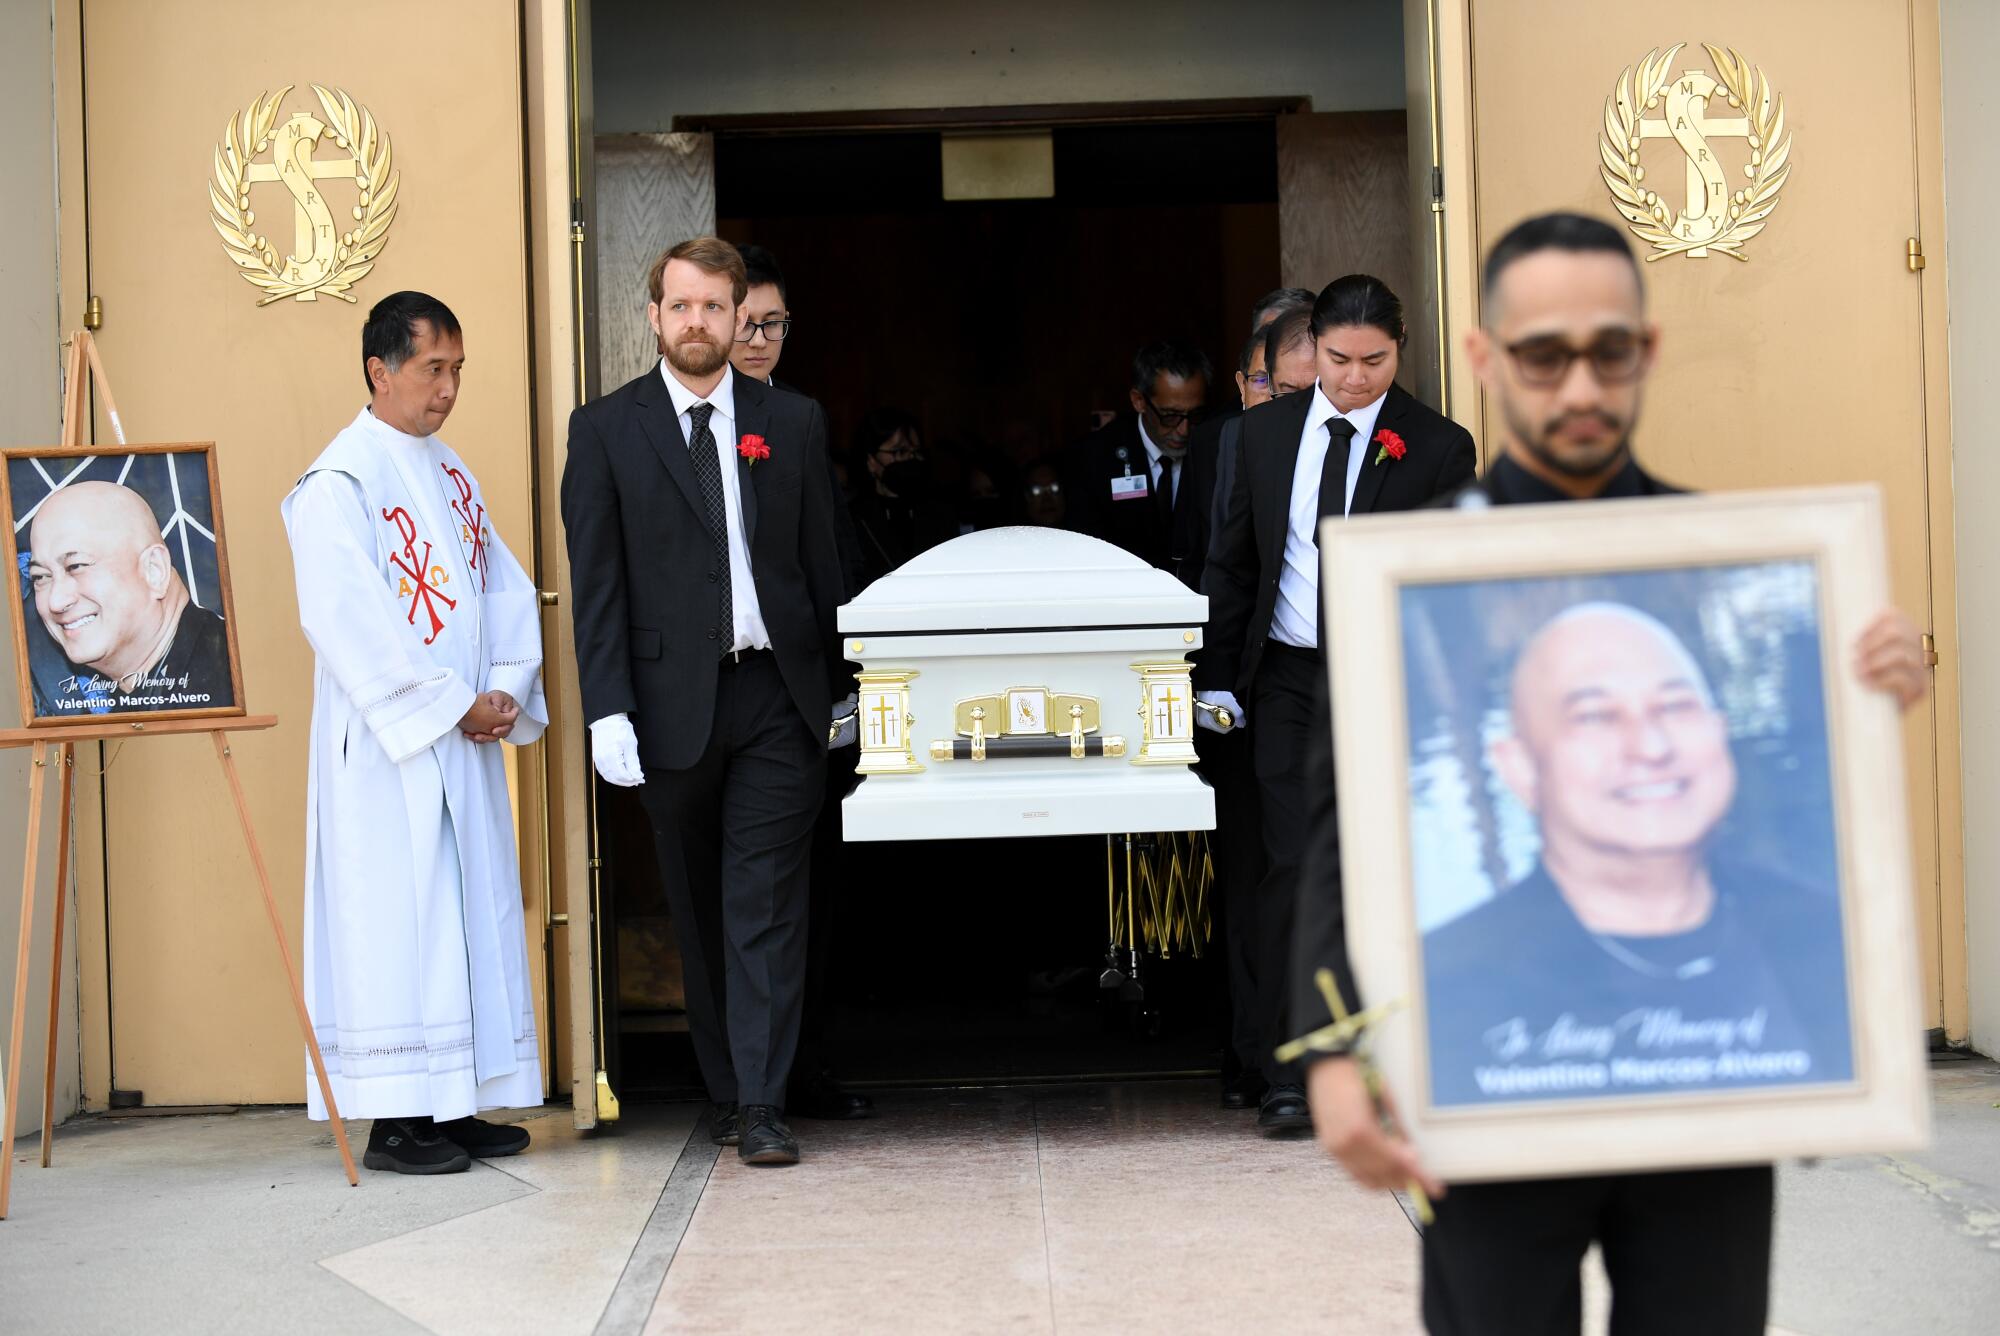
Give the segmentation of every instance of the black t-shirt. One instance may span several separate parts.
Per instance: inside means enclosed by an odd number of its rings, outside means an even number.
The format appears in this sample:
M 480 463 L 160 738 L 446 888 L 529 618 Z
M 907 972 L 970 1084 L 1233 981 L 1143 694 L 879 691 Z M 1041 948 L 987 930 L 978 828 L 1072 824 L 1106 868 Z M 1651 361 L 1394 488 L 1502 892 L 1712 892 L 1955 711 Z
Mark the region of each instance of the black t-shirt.
M 184 607 L 168 650 L 159 662 L 133 681 L 115 683 L 88 668 L 70 664 L 57 650 L 53 666 L 46 670 L 47 686 L 40 671 L 35 684 L 36 708 L 40 715 L 83 719 L 103 714 L 205 709 L 234 706 L 226 625 L 222 617 L 191 602 Z
M 1423 936 L 1433 1103 L 1441 1105 L 1846 1081 L 1854 1073 L 1838 897 L 1771 871 L 1717 863 L 1709 867 L 1717 898 L 1705 923 L 1685 933 L 1643 938 L 1593 934 L 1578 920 L 1543 866 L 1499 896 Z
M 121 692 L 121 708 L 190 709 L 224 707 L 235 705 L 231 687 L 227 632 L 222 616 L 189 602 L 181 614 L 173 641 L 161 662 L 127 693 Z M 172 699 L 167 703 L 151 703 L 140 706 L 126 705 L 122 697 L 157 697 L 164 694 Z

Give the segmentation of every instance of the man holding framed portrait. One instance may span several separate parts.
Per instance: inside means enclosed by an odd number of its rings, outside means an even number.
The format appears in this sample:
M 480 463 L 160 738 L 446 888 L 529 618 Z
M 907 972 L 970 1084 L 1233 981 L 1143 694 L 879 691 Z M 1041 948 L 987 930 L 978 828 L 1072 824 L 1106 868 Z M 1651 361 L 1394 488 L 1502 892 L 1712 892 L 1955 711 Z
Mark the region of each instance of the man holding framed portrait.
M 1433 1333 L 1577 1331 L 1581 1321 L 1580 1263 L 1593 1241 L 1602 1246 L 1618 1332 L 1762 1333 L 1768 1304 L 1773 1188 L 1765 1098 L 1792 1100 L 1788 1117 L 1837 1146 L 1863 1104 L 1891 1140 L 1922 1126 L 1913 1004 L 1902 1014 L 1909 914 L 1893 893 L 1900 838 L 1894 710 L 1855 701 L 1878 692 L 1907 709 L 1929 689 L 1919 635 L 1905 616 L 1881 608 L 1860 556 L 1798 559 L 1830 525 L 1865 539 L 1877 514 L 1865 493 L 1797 504 L 1792 530 L 1741 547 L 1746 516 L 1767 524 L 1772 505 L 1750 494 L 1720 502 L 1645 501 L 1675 493 L 1633 460 L 1630 440 L 1660 336 L 1646 316 L 1640 271 L 1620 231 L 1594 218 L 1555 213 L 1518 224 L 1489 253 L 1470 355 L 1503 428 L 1504 452 L 1457 509 L 1583 500 L 1634 500 L 1603 550 L 1566 548 L 1569 512 L 1483 521 L 1486 537 L 1511 529 L 1518 561 L 1506 571 L 1481 566 L 1497 545 L 1451 539 L 1469 520 L 1443 515 L 1394 541 L 1421 560 L 1361 571 L 1363 534 L 1335 548 L 1344 631 L 1390 627 L 1398 665 L 1374 673 L 1336 655 L 1342 763 L 1393 756 L 1409 782 L 1346 795 L 1336 818 L 1334 741 L 1323 712 L 1306 770 L 1313 808 L 1298 913 L 1295 1010 L 1323 1011 L 1314 974 L 1330 969 L 1346 1007 L 1361 1009 L 1349 941 L 1376 1001 L 1409 1004 L 1377 1026 L 1385 1077 L 1378 1102 L 1352 1053 L 1321 1054 L 1308 1073 L 1318 1140 L 1366 1187 L 1419 1185 L 1439 1200 L 1423 1241 L 1425 1322 Z M 1479 826 L 1455 846 L 1426 804 L 1477 811 Z M 1662 566 L 1659 537 L 1673 507 L 1671 540 L 1693 554 L 1686 566 Z M 1866 980 L 1887 1003 L 1862 1016 L 1848 980 Z M 1839 750 L 1854 760 L 1887 756 L 1886 775 L 1834 764 Z M 1829 637 L 1854 644 L 1848 666 L 1821 651 Z M 1860 896 L 1851 868 L 1887 884 Z M 1344 883 L 1370 887 L 1369 899 L 1343 900 Z

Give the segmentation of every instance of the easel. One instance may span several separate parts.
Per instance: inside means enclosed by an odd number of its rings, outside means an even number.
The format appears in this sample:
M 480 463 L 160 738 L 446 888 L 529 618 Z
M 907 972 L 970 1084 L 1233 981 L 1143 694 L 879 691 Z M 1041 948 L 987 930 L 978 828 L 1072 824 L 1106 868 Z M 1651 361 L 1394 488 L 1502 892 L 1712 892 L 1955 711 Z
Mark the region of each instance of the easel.
M 18 1099 L 42 816 L 48 769 L 58 769 L 57 905 L 49 983 L 50 992 L 43 1099 L 41 1167 L 51 1166 L 53 1112 L 65 921 L 65 900 L 71 860 L 74 750 L 78 742 L 125 740 L 149 735 L 207 733 L 210 737 L 237 811 L 301 1029 L 350 1185 L 359 1186 L 355 1163 L 313 1030 L 242 785 L 233 761 L 228 734 L 266 730 L 277 724 L 275 715 L 126 721 L 108 715 L 84 724 L 0 730 L 0 749 L 32 747 L 26 847 L 16 971 L 5 1081 L 4 1116 L 0 1116 L 0 1220 L 7 1217 L 13 1162 L 14 1122 Z M 126 437 L 90 334 L 79 330 L 72 339 L 65 384 L 63 446 L 82 446 L 85 373 L 92 375 L 120 446 Z

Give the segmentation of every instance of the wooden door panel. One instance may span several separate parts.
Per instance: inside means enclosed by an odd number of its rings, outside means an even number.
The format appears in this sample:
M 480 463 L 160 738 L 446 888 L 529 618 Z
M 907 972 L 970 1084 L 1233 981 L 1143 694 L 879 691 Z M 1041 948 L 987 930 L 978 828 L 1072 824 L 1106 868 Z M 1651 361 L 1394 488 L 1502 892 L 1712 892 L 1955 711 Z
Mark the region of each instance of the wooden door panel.
M 1414 311 L 1419 301 L 1412 282 L 1420 270 L 1414 263 L 1410 231 L 1410 176 L 1404 112 L 1292 113 L 1277 119 L 1281 283 L 1317 292 L 1336 278 L 1352 273 L 1369 273 L 1381 279 Z M 1415 368 L 1406 358 L 1401 381 L 1407 388 L 1414 384 Z

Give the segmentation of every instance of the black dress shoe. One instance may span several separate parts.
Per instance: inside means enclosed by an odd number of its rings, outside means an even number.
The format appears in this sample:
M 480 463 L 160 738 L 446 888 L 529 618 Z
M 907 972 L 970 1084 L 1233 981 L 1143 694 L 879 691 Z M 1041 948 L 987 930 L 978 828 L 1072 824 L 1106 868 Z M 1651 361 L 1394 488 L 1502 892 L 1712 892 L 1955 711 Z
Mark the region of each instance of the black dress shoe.
M 373 1125 L 362 1163 L 367 1169 L 415 1175 L 426 1175 L 464 1172 L 470 1165 L 470 1158 L 466 1151 L 442 1135 L 430 1118 L 425 1116 L 399 1119 L 377 1119 Z
M 778 1107 L 761 1106 L 744 1106 L 742 1113 L 742 1129 L 738 1152 L 740 1161 L 754 1165 L 796 1165 L 800 1157 L 798 1144 L 785 1123 Z
M 821 1074 L 789 1091 L 785 1108 L 788 1115 L 813 1120 L 853 1120 L 873 1117 L 876 1110 L 870 1098 L 848 1090 L 828 1075 Z
M 1241 1110 L 1258 1108 L 1268 1087 L 1260 1073 L 1253 1070 L 1240 1070 L 1223 1081 L 1220 1101 L 1222 1108 Z
M 1258 1131 L 1271 1136 L 1289 1136 L 1311 1132 L 1311 1119 L 1303 1088 L 1297 1085 L 1281 1084 L 1270 1087 L 1260 1107 L 1257 1121 Z
M 472 1157 L 481 1159 L 505 1157 L 519 1154 L 529 1146 L 531 1138 L 527 1131 L 517 1126 L 493 1123 L 470 1116 L 435 1124 L 436 1129 Z
M 710 1110 L 711 1140 L 716 1146 L 733 1146 L 739 1143 L 742 1125 L 741 1112 L 737 1104 L 730 1102 L 712 1103 Z

